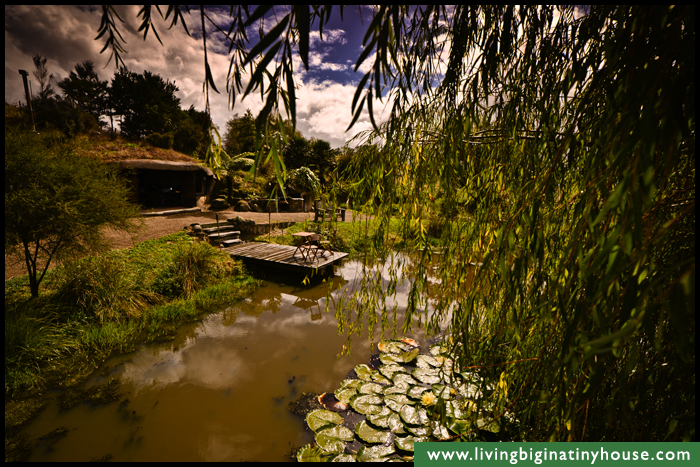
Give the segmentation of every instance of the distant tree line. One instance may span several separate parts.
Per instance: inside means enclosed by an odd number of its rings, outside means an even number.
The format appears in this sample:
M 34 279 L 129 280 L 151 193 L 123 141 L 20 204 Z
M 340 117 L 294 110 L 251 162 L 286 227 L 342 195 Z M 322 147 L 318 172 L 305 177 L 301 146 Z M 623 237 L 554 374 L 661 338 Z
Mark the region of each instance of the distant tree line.
M 175 94 L 179 89 L 174 82 L 166 81 L 159 75 L 146 70 L 140 74 L 121 67 L 116 71 L 110 82 L 99 80 L 93 61 L 88 60 L 78 63 L 68 77 L 56 83 L 63 96 L 58 95 L 52 86 L 54 78 L 47 68 L 47 59 L 37 55 L 33 57 L 35 69 L 33 73 L 39 84 L 39 93 L 31 99 L 38 130 L 56 129 L 70 136 L 97 130 L 107 127 L 114 133 L 118 132 L 114 125 L 118 122 L 118 131 L 127 138 L 146 139 L 154 146 L 173 149 L 200 158 L 211 142 L 210 130 L 211 120 L 207 113 L 199 111 L 192 106 L 186 110 L 182 109 L 180 100 Z

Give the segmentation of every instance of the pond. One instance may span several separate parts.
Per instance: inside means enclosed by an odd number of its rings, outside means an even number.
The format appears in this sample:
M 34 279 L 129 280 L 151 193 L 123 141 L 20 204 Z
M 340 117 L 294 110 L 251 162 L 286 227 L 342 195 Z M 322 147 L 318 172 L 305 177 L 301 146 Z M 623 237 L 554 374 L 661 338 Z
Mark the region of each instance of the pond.
M 356 365 L 367 362 L 376 349 L 371 349 L 365 330 L 361 338 L 353 336 L 351 356 L 337 357 L 347 337 L 338 333 L 332 305 L 341 295 L 356 287 L 363 272 L 361 262 L 347 261 L 330 279 L 312 286 L 295 286 L 269 280 L 246 300 L 209 315 L 199 322 L 181 327 L 173 341 L 145 346 L 139 351 L 112 359 L 98 369 L 87 385 L 98 385 L 117 379 L 121 396 L 117 401 L 99 405 L 83 403 L 69 410 L 61 410 L 56 398 L 25 431 L 33 441 L 63 426 L 68 430 L 66 435 L 43 439 L 32 454 L 30 461 L 86 461 L 100 459 L 125 461 L 287 461 L 293 450 L 313 441 L 313 434 L 304 429 L 303 418 L 288 411 L 288 404 L 305 393 L 333 391 Z M 401 306 L 405 304 L 409 283 L 403 282 L 397 289 L 399 327 L 403 321 Z M 411 336 L 427 349 L 427 338 L 420 332 Z M 324 312 L 328 290 L 331 298 L 328 313 Z

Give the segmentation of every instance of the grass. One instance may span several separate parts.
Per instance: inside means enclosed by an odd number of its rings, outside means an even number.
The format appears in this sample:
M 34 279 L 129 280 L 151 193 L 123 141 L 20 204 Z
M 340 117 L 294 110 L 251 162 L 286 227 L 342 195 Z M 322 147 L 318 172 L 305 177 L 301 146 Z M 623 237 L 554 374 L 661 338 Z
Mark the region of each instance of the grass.
M 84 259 L 50 271 L 37 298 L 30 298 L 27 276 L 5 281 L 5 392 L 12 395 L 52 386 L 69 386 L 80 380 L 112 355 L 132 351 L 140 344 L 169 339 L 180 324 L 198 319 L 202 314 L 247 296 L 258 283 L 245 273 L 241 264 L 208 244 L 195 242 L 183 231 L 157 239 L 143 242 L 128 250 L 115 250 L 99 256 Z
M 295 224 L 287 228 L 284 235 L 280 235 L 270 238 L 265 234 L 255 237 L 254 241 L 268 242 L 289 245 L 296 245 L 292 234 L 303 231 L 319 233 L 322 240 L 331 240 L 330 249 L 349 253 L 352 258 L 382 248 L 396 248 L 402 241 L 399 235 L 400 220 L 392 219 L 387 226 L 382 226 L 379 220 L 371 219 L 367 221 L 345 222 L 319 222 L 307 221 Z

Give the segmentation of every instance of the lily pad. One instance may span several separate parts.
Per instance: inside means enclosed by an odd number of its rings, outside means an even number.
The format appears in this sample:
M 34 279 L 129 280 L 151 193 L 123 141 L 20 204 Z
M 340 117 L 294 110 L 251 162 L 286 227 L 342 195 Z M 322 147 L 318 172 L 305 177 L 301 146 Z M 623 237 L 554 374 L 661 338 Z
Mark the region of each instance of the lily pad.
M 407 394 L 408 397 L 413 399 L 420 400 L 423 392 L 428 391 L 431 389 L 426 387 L 420 386 L 414 386 L 412 387 L 411 387 Z
M 333 453 L 335 454 L 344 452 L 345 447 L 345 442 L 337 438 L 331 436 L 327 436 L 322 433 L 318 433 L 315 437 L 316 442 L 319 447 L 328 453 Z
M 328 453 L 319 447 L 309 444 L 297 450 L 297 458 L 298 462 L 323 462 L 327 461 L 331 457 Z
M 413 347 L 399 340 L 382 340 L 378 345 L 379 352 L 386 353 L 400 354 L 402 353 L 411 350 Z
M 337 413 L 323 409 L 319 409 L 309 412 L 306 416 L 306 421 L 309 427 L 315 432 L 324 425 L 333 424 L 339 425 L 344 421 L 343 417 Z
M 335 397 L 340 401 L 346 404 L 350 404 L 350 399 L 357 394 L 357 389 L 350 387 L 342 388 L 335 391 Z
M 415 385 L 418 383 L 414 378 L 409 375 L 405 373 L 395 373 L 392 379 L 395 385 L 400 383 L 403 382 L 409 385 Z
M 373 371 L 371 375 L 373 381 L 384 386 L 387 386 L 392 384 L 392 380 L 388 379 L 378 371 Z
M 371 414 L 366 416 L 368 422 L 375 426 L 379 428 L 389 428 L 389 418 L 393 413 L 388 407 L 384 406 L 382 411 L 378 414 Z
M 422 425 L 428 422 L 428 418 L 427 413 L 424 409 L 420 408 L 416 408 L 410 405 L 405 404 L 398 411 L 401 418 L 405 423 L 413 425 Z
M 401 450 L 410 452 L 414 452 L 414 443 L 416 442 L 427 441 L 427 438 L 418 437 L 412 436 L 408 436 L 406 437 L 396 437 L 394 443 L 397 448 Z
M 380 443 L 382 444 L 387 442 L 392 432 L 377 430 L 368 425 L 366 421 L 362 420 L 357 424 L 355 426 L 355 432 L 359 438 L 363 440 L 368 443 L 375 444 Z
M 450 433 L 448 431 L 447 427 L 439 423 L 439 421 L 430 421 L 430 427 L 432 431 L 432 436 L 440 440 L 446 439 L 450 437 Z
M 357 392 L 364 394 L 379 394 L 383 393 L 383 386 L 375 382 L 363 382 L 357 386 Z
M 432 433 L 432 431 L 430 427 L 426 425 L 427 426 L 410 426 L 406 425 L 405 429 L 414 435 L 414 436 L 423 437 L 429 437 Z
M 357 395 L 350 400 L 350 404 L 356 412 L 364 415 L 377 414 L 381 413 L 383 409 L 383 398 L 376 395 Z
M 362 380 L 356 379 L 346 379 L 341 382 L 340 389 L 347 388 L 355 388 L 359 385 L 358 384 L 362 382 Z
M 416 402 L 410 400 L 406 395 L 402 394 L 390 394 L 385 396 L 384 401 L 387 406 L 393 411 L 398 412 L 401 410 L 401 406 L 408 404 L 412 405 Z
M 352 430 L 344 426 L 340 425 L 327 425 L 327 428 L 322 428 L 316 432 L 317 437 L 321 435 L 331 438 L 336 438 L 340 440 L 347 441 L 354 441 L 354 434 Z
M 420 352 L 420 348 L 414 348 L 411 350 L 407 351 L 400 354 L 399 355 L 403 362 L 404 363 L 409 363 L 416 359 Z
M 367 365 L 363 364 L 359 364 L 355 367 L 355 371 L 359 379 L 366 381 L 372 381 L 372 375 L 371 377 L 372 372 L 371 368 Z
M 394 385 L 390 386 L 384 388 L 383 392 L 385 395 L 394 394 L 406 394 L 412 387 L 407 383 L 402 381 Z
M 436 356 L 447 354 L 449 350 L 446 345 L 440 344 L 433 344 L 435 345 L 431 345 L 429 350 L 431 354 L 431 355 Z
M 446 400 L 452 400 L 456 393 L 456 392 L 451 386 L 442 384 L 432 384 L 432 389 L 435 396 L 441 399 Z
M 330 462 L 356 462 L 356 459 L 354 455 L 346 453 L 342 453 L 337 455 L 330 460 Z
M 390 379 L 397 373 L 406 373 L 406 369 L 402 366 L 392 362 L 392 363 L 387 364 L 380 366 L 379 371 L 381 374 Z
M 434 369 L 422 368 L 417 368 L 412 371 L 411 375 L 421 382 L 425 384 L 431 384 L 438 383 L 442 380 L 439 370 Z
M 498 433 L 500 430 L 500 425 L 494 421 L 492 423 L 491 419 L 478 419 L 476 422 L 478 428 L 484 430 L 489 431 L 493 433 Z
M 398 354 L 386 353 L 382 353 L 379 358 L 381 362 L 385 365 L 398 364 L 403 363 L 403 361 L 402 357 Z
M 368 447 L 364 446 L 358 451 L 357 456 L 357 461 L 362 462 L 374 462 L 388 460 L 387 457 L 395 453 L 395 449 L 393 444 L 389 446 L 385 446 L 381 445 Z
M 416 366 L 420 368 L 435 368 L 441 366 L 441 364 L 438 360 L 431 356 L 427 355 L 418 355 L 416 359 Z
M 388 417 L 387 422 L 388 420 L 388 426 L 391 431 L 398 434 L 402 434 L 406 433 L 405 428 L 404 430 L 404 425 L 398 413 L 392 412 Z

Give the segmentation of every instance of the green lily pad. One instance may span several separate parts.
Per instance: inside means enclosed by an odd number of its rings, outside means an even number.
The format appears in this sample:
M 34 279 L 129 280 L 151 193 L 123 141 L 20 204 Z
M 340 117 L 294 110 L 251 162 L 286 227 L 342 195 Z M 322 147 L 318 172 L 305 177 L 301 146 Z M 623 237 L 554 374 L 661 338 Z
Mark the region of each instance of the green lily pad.
M 357 424 L 355 426 L 355 432 L 359 438 L 363 440 L 368 443 L 375 444 L 379 443 L 383 444 L 386 443 L 391 435 L 391 432 L 377 430 L 368 425 L 366 421 L 362 420 Z
M 476 400 L 481 398 L 482 396 L 479 386 L 470 382 L 466 382 L 456 388 L 457 390 L 464 398 Z
M 418 437 L 414 436 L 408 436 L 406 437 L 395 437 L 394 443 L 397 448 L 401 450 L 410 452 L 414 452 L 414 443 L 417 442 L 427 441 L 427 438 Z
M 493 433 L 498 433 L 500 430 L 500 426 L 498 422 L 491 422 L 491 418 L 487 419 L 478 419 L 476 422 L 478 428 L 484 430 L 489 431 Z
M 432 389 L 435 396 L 441 399 L 446 400 L 452 400 L 456 393 L 449 385 L 439 384 L 432 384 Z
M 373 381 L 384 386 L 392 385 L 392 381 L 384 376 L 379 372 L 377 371 L 373 371 L 371 375 Z
M 453 433 L 458 434 L 464 434 L 468 432 L 472 429 L 472 423 L 470 420 L 466 420 L 451 418 L 448 417 L 447 422 L 448 420 L 448 427 Z
M 393 413 L 388 407 L 384 406 L 382 411 L 378 414 L 371 414 L 366 416 L 368 422 L 375 426 L 379 428 L 389 428 L 389 418 Z
M 393 363 L 385 364 L 379 367 L 379 372 L 387 378 L 392 379 L 396 373 L 406 373 L 406 369 L 402 366 L 392 362 Z
M 446 345 L 440 344 L 433 344 L 435 345 L 431 345 L 429 350 L 431 355 L 436 356 L 447 354 L 449 350 Z
M 357 395 L 350 399 L 350 404 L 356 412 L 365 415 L 382 413 L 383 407 L 383 398 L 376 395 Z
M 316 446 L 311 446 L 313 445 L 309 444 L 297 450 L 297 458 L 298 462 L 324 462 L 329 460 L 330 456 L 327 452 Z
M 345 388 L 340 388 L 334 392 L 335 396 L 339 401 L 344 403 L 349 404 L 350 399 L 357 394 L 357 389 L 350 387 Z
M 359 385 L 358 384 L 362 382 L 362 380 L 356 379 L 346 379 L 341 382 L 340 388 L 342 389 L 347 388 L 355 388 Z
M 409 350 L 411 347 L 403 342 L 396 340 L 383 340 L 378 344 L 378 348 L 381 353 L 385 353 L 400 354 Z
M 387 418 L 387 422 L 389 423 L 389 429 L 395 433 L 400 434 L 406 433 L 406 430 L 404 428 L 403 423 L 400 416 L 396 412 L 392 412 Z
M 398 412 L 401 410 L 401 406 L 408 404 L 412 405 L 416 402 L 410 400 L 406 395 L 402 394 L 390 394 L 385 396 L 384 401 L 387 406 L 393 411 Z
M 436 368 L 441 366 L 441 363 L 435 358 L 431 356 L 427 355 L 418 355 L 416 359 L 416 366 L 420 368 Z
M 370 447 L 364 446 L 358 451 L 357 456 L 357 461 L 362 462 L 374 462 L 388 460 L 387 457 L 395 453 L 395 449 L 393 444 L 389 446 L 378 445 L 380 446 L 372 446 Z
M 442 380 L 439 370 L 435 369 L 421 368 L 416 368 L 411 372 L 412 376 L 421 382 L 425 384 L 431 384 L 438 383 Z
M 340 425 L 327 425 L 327 428 L 319 429 L 316 433 L 317 436 L 322 434 L 327 437 L 332 438 L 336 438 L 340 440 L 347 441 L 354 441 L 354 434 L 352 430 L 344 426 Z
M 335 424 L 337 425 L 343 423 L 344 420 L 342 416 L 337 413 L 328 410 L 322 409 L 318 409 L 310 412 L 306 415 L 306 421 L 309 427 L 315 432 L 321 427 L 325 425 L 331 424 Z
M 403 361 L 403 363 L 409 363 L 416 359 L 420 352 L 420 348 L 414 348 L 414 349 L 401 353 L 400 356 Z
M 392 379 L 395 385 L 400 383 L 403 382 L 409 385 L 415 385 L 418 383 L 414 378 L 409 375 L 405 373 L 395 373 Z
M 429 437 L 432 433 L 432 431 L 430 427 L 426 425 L 427 426 L 410 426 L 406 425 L 405 429 L 414 435 L 414 436 L 421 437 Z
M 406 394 L 412 387 L 407 383 L 402 381 L 394 385 L 390 386 L 384 388 L 383 392 L 385 395 L 394 394 Z
M 406 404 L 400 408 L 398 412 L 404 422 L 411 425 L 422 425 L 428 422 L 428 418 L 427 413 L 424 409 L 420 408 L 416 408 L 410 405 Z
M 342 453 L 337 455 L 330 460 L 330 462 L 355 462 L 357 461 L 355 455 L 350 454 L 346 453 Z
M 363 364 L 359 364 L 355 367 L 355 371 L 359 379 L 366 381 L 372 381 L 372 375 L 371 377 L 372 372 L 371 368 L 367 365 Z
M 357 392 L 363 394 L 382 394 L 384 387 L 376 382 L 363 382 L 357 386 Z
M 322 433 L 318 433 L 315 437 L 316 442 L 319 447 L 328 453 L 333 453 L 335 454 L 344 452 L 345 447 L 345 442 L 337 438 L 331 436 L 327 436 Z
M 450 434 L 447 427 L 439 423 L 439 421 L 430 421 L 430 427 L 432 432 L 432 436 L 440 440 L 446 439 L 450 437 Z
M 379 356 L 380 360 L 384 365 L 388 365 L 404 363 L 402 358 L 399 354 L 383 353 Z
M 412 387 L 411 387 L 407 394 L 408 397 L 413 399 L 420 400 L 422 395 L 425 391 L 429 391 L 431 389 L 421 386 L 414 386 Z

